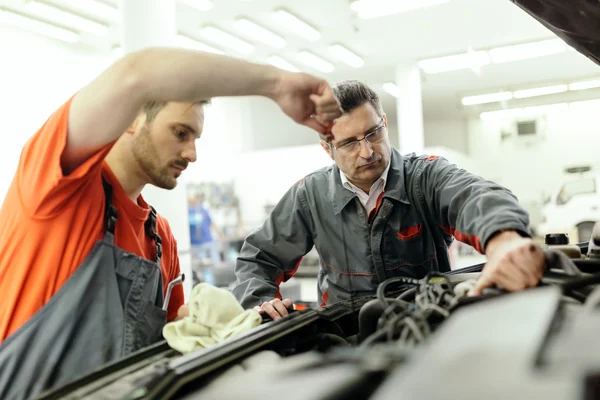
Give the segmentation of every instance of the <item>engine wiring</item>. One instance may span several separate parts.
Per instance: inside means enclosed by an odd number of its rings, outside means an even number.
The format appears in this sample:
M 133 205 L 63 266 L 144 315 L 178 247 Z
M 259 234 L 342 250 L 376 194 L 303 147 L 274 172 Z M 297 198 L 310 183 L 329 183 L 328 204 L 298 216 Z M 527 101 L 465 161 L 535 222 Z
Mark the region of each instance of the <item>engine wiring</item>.
M 413 347 L 425 341 L 433 332 L 438 325 L 450 315 L 450 311 L 465 294 L 464 290 L 454 292 L 452 284 L 446 275 L 438 273 L 431 273 L 421 280 L 400 277 L 388 279 L 379 286 L 377 293 L 378 300 L 384 304 L 385 308 L 378 321 L 376 331 L 364 340 L 360 346 L 367 347 L 378 342 L 395 342 L 402 346 Z M 388 294 L 389 288 L 393 285 L 401 285 L 401 294 L 392 297 Z M 414 302 L 407 301 L 414 295 Z

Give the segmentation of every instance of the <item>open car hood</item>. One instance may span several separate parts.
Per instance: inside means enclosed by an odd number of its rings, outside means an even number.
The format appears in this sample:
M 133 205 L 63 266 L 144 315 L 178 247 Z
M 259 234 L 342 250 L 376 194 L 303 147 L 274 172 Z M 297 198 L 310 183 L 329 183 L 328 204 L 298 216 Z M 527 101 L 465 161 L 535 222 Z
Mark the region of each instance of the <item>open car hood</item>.
M 600 1 L 596 0 L 509 0 L 527 12 L 572 47 L 589 58 L 600 66 Z

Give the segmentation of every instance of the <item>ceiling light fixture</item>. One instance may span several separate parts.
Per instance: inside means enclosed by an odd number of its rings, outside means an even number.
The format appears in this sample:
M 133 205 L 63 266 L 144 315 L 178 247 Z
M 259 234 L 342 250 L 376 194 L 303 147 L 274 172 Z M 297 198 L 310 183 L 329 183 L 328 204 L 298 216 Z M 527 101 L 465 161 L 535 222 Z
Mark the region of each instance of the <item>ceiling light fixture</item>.
M 351 10 L 355 12 L 360 19 L 368 19 L 380 17 L 409 11 L 422 8 L 438 5 L 449 2 L 449 0 L 358 0 L 351 3 Z
M 282 37 L 259 25 L 245 18 L 238 18 L 234 23 L 234 27 L 241 32 L 254 39 L 276 48 L 282 48 L 286 46 L 286 41 Z
M 477 70 L 483 66 L 490 64 L 490 60 L 488 54 L 484 51 L 473 51 L 466 53 L 429 59 L 425 59 L 418 62 L 419 67 L 425 72 L 430 74 L 465 69 Z
M 504 101 L 511 100 L 513 96 L 512 92 L 504 91 L 505 92 L 500 92 L 484 94 L 480 95 L 468 96 L 462 98 L 461 103 L 466 106 L 471 105 L 485 104 L 488 103 Z
M 295 33 L 300 36 L 310 41 L 318 41 L 321 36 L 320 32 L 315 28 L 302 20 L 296 16 L 283 9 L 279 9 L 274 12 L 272 16 L 274 20 L 284 27 Z
M 106 20 L 112 22 L 121 22 L 121 15 L 117 7 L 102 1 L 92 0 L 63 0 L 70 8 L 74 8 L 82 11 L 87 14 L 98 18 L 102 20 Z
M 210 0 L 179 0 L 180 2 L 198 10 L 203 11 L 207 11 L 213 8 L 213 2 Z
M 30 1 L 27 5 L 26 10 L 40 17 L 80 31 L 102 36 L 108 35 L 108 26 L 99 23 L 53 6 L 37 1 Z
M 297 54 L 297 59 L 307 65 L 322 72 L 328 73 L 333 72 L 335 68 L 332 64 L 310 52 L 306 51 L 302 51 Z
M 183 34 L 178 33 L 175 38 L 175 42 L 177 46 L 188 49 L 195 50 L 217 54 L 224 54 L 222 51 L 208 45 L 195 39 Z
M 297 68 L 286 60 L 279 56 L 274 55 L 267 58 L 267 62 L 272 65 L 278 68 L 289 71 L 294 72 L 300 72 L 298 68 Z
M 2 22 L 19 28 L 46 36 L 69 43 L 74 43 L 79 41 L 80 37 L 78 33 L 65 29 L 16 13 L 0 8 L 0 22 Z
M 339 44 L 336 44 L 329 46 L 329 51 L 332 56 L 352 67 L 357 68 L 364 66 L 364 60 L 359 56 L 350 50 L 343 46 Z
M 600 88 L 600 79 L 595 79 L 597 80 L 590 80 L 586 81 L 576 82 L 569 84 L 569 90 L 574 91 L 581 90 L 585 90 L 595 88 Z
M 253 45 L 247 42 L 220 29 L 216 28 L 212 26 L 206 26 L 200 29 L 200 33 L 206 38 L 214 42 L 230 48 L 242 54 L 248 55 L 252 53 L 255 49 Z
M 543 87 L 528 89 L 521 90 L 517 90 L 513 92 L 514 98 L 519 99 L 546 95 L 560 93 L 568 91 L 568 87 L 565 83 L 560 85 L 558 85 Z
M 561 39 L 553 39 L 523 44 L 500 47 L 489 50 L 490 57 L 493 63 L 502 63 L 534 58 L 561 53 L 566 51 L 566 45 Z
M 522 108 L 514 108 L 494 111 L 482 112 L 480 115 L 480 119 L 485 121 L 517 118 L 529 117 L 533 117 L 546 114 L 553 114 L 563 112 L 569 110 L 575 103 L 567 104 L 569 103 L 559 103 L 555 104 L 552 104 L 533 106 Z M 576 103 L 582 103 L 581 101 Z

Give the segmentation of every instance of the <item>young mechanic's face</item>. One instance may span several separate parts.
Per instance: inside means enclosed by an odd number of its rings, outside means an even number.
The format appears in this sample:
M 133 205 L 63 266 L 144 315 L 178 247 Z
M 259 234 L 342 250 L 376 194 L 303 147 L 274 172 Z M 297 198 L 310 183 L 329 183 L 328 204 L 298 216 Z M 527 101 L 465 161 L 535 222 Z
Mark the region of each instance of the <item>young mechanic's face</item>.
M 177 183 L 177 179 L 189 164 L 196 161 L 196 140 L 201 136 L 204 122 L 204 109 L 202 105 L 198 104 L 172 102 L 167 104 L 158 112 L 153 120 L 149 122 L 144 120 L 134 135 L 134 142 L 132 148 L 134 157 L 148 178 L 150 183 L 158 187 L 166 189 L 174 189 Z
M 391 158 L 391 148 L 387 131 L 387 120 L 385 115 L 380 116 L 371 104 L 364 104 L 338 118 L 333 128 L 334 140 L 332 141 L 333 149 L 323 144 L 323 147 L 335 161 L 337 165 L 350 181 L 357 185 L 370 187 L 381 175 L 386 168 Z M 349 146 L 344 145 L 356 139 L 362 139 L 366 134 L 373 133 L 371 141 L 364 140 Z

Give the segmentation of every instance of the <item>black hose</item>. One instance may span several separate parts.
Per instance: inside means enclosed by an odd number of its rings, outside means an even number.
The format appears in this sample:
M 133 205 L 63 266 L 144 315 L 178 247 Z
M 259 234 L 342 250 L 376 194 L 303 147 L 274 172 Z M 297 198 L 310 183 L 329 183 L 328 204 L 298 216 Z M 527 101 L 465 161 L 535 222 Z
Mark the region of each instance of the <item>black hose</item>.
M 407 290 L 398 296 L 397 299 L 400 300 L 407 301 L 412 298 L 413 298 L 413 300 L 417 290 L 417 287 L 414 287 Z

